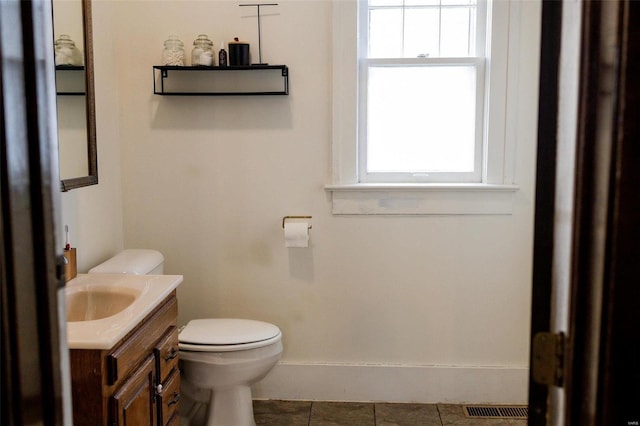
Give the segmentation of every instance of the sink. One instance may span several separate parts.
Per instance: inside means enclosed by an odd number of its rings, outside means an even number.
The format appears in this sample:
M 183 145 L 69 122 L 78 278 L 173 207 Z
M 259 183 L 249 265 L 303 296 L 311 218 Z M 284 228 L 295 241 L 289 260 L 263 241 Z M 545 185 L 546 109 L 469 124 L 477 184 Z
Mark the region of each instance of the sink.
M 93 273 L 95 274 L 79 274 L 66 284 L 61 304 L 65 305 L 67 343 L 70 349 L 111 349 L 127 334 L 159 306 L 164 299 L 176 289 L 183 279 L 182 275 L 138 275 Z
M 67 322 L 86 321 L 90 321 L 109 317 L 118 313 L 129 307 L 140 294 L 139 290 L 116 287 L 96 287 L 87 289 L 79 289 L 76 291 L 70 291 L 66 293 Z

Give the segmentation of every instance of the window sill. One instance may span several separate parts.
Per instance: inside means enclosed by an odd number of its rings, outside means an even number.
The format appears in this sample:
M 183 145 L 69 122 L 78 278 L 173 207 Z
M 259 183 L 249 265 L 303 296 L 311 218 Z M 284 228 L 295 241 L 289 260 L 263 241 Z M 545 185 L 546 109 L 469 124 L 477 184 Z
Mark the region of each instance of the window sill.
M 337 215 L 510 215 L 512 211 L 513 199 L 515 194 L 520 188 L 516 185 L 478 184 L 341 184 L 337 185 L 326 185 L 325 190 L 331 193 L 332 203 L 332 214 Z

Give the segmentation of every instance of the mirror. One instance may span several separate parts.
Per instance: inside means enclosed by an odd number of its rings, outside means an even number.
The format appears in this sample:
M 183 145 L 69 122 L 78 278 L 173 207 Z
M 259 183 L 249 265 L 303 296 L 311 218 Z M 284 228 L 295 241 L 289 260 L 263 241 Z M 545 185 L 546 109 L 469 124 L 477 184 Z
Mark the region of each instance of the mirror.
M 59 152 L 61 187 L 63 192 L 98 183 L 95 111 L 91 7 L 91 0 L 52 0 L 53 10 L 53 21 L 56 61 L 56 75 Z M 75 47 L 65 40 L 65 36 L 71 39 Z

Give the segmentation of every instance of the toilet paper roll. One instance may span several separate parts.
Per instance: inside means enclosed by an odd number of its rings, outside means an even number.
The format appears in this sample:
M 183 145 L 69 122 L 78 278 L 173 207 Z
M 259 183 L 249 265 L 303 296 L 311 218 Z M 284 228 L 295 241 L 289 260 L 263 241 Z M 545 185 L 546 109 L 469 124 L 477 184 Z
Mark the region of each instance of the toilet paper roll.
M 309 226 L 308 222 L 287 222 L 284 226 L 285 247 L 308 247 L 309 237 Z

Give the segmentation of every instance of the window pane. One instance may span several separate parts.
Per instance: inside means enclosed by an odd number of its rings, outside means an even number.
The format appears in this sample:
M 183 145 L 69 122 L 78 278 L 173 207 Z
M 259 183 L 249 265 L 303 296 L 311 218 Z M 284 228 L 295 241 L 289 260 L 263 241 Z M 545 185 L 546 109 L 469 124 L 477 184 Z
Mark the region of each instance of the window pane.
M 475 56 L 476 32 L 476 0 L 406 0 L 398 6 L 398 0 L 369 0 L 369 58 L 409 58 L 421 56 L 430 57 L 464 57 Z
M 400 6 L 400 8 L 403 4 L 403 0 L 369 0 L 369 6 Z
M 370 9 L 369 14 L 369 57 L 375 58 L 402 57 L 402 42 L 403 14 L 401 8 L 386 8 L 384 9 Z
M 404 6 L 434 6 L 439 7 L 440 5 L 440 0 L 405 0 L 404 2 Z
M 428 57 L 435 57 L 439 56 L 439 49 L 438 45 L 439 33 L 439 12 L 438 8 L 431 8 L 409 9 L 405 9 L 405 34 L 404 57 L 417 57 L 420 55 L 424 55 Z
M 458 57 L 473 56 L 475 53 L 475 38 L 473 34 L 475 18 L 475 8 L 466 8 L 457 7 L 453 8 L 441 8 L 441 31 L 440 52 L 441 56 L 448 57 Z
M 474 65 L 460 66 L 396 67 L 369 67 L 369 74 L 367 132 L 367 172 L 474 172 L 475 132 L 475 82 L 476 74 Z
M 474 5 L 474 7 L 477 3 L 477 1 L 475 0 L 441 0 L 441 4 L 444 6 L 452 5 L 455 6 Z

